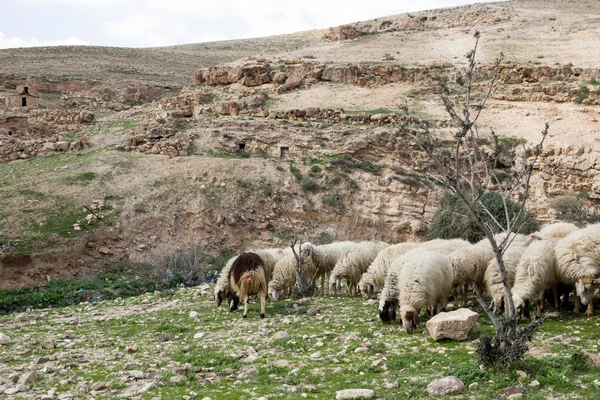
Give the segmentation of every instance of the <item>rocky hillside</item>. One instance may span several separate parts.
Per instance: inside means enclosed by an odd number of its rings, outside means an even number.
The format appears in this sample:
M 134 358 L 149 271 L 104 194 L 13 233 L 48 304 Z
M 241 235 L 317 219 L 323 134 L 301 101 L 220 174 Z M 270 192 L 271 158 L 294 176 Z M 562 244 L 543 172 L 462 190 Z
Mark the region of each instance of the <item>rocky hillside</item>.
M 408 123 L 441 135 L 452 133 L 452 123 L 439 97 L 438 78 L 455 81 L 465 64 L 464 54 L 472 48 L 475 29 L 482 33 L 475 91 L 484 91 L 494 59 L 504 52 L 497 88 L 479 122 L 482 133 L 492 128 L 510 144 L 535 143 L 546 121 L 550 123 L 550 135 L 534 176 L 532 207 L 541 222 L 556 220 L 557 212 L 551 205 L 556 197 L 576 198 L 591 207 L 600 196 L 597 137 L 600 108 L 600 69 L 593 50 L 600 45 L 596 30 L 600 11 L 597 2 L 519 1 L 484 4 L 393 16 L 329 29 L 268 38 L 149 49 L 74 47 L 0 50 L 0 99 L 21 92 L 25 86 L 39 101 L 39 108 L 0 109 L 0 264 L 1 287 L 42 284 L 45 280 L 94 273 L 121 261 L 146 261 L 171 252 L 175 247 L 201 243 L 214 255 L 224 248 L 236 251 L 263 246 L 287 245 L 292 234 L 287 216 L 312 239 L 377 239 L 392 242 L 424 239 L 440 192 L 426 183 L 411 159 L 412 145 L 402 132 Z

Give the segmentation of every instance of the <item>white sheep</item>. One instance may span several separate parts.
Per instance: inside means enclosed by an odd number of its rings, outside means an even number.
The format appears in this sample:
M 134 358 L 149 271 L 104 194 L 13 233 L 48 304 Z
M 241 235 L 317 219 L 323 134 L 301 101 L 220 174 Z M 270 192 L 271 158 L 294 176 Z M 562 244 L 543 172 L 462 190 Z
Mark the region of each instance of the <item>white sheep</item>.
M 342 242 L 338 242 L 325 245 L 315 245 L 309 242 L 302 244 L 301 249 L 301 255 L 302 261 L 309 257 L 317 270 L 317 277 L 321 276 L 321 295 L 324 295 L 325 282 L 325 277 L 329 275 L 334 268 L 336 264 L 342 257 L 356 246 L 355 242 L 346 241 Z
M 521 312 L 528 317 L 528 309 L 527 304 L 529 299 L 537 297 L 537 316 L 541 316 L 541 311 L 545 310 L 545 299 L 544 294 L 546 290 L 553 289 L 554 299 L 554 307 L 558 309 L 557 280 L 556 259 L 554 253 L 555 242 L 551 240 L 541 239 L 533 242 L 527 247 L 521 256 L 516 272 L 512 294 L 515 310 L 517 312 Z
M 434 307 L 434 311 L 438 312 L 445 307 L 448 295 L 452 289 L 453 275 L 452 268 L 448 256 L 432 251 L 420 251 L 416 250 L 405 255 L 403 265 L 400 270 L 398 283 L 399 291 L 398 301 L 402 323 L 407 333 L 412 333 L 415 327 L 419 326 L 419 319 L 418 315 L 422 307 Z
M 561 239 L 567 236 L 573 232 L 579 230 L 579 229 L 575 224 L 562 222 L 560 223 L 556 223 L 545 225 L 540 229 L 540 231 L 535 233 L 536 236 L 546 239 L 554 239 L 556 240 Z
M 263 261 L 263 266 L 267 283 L 271 280 L 272 274 L 276 263 L 280 259 L 292 253 L 291 248 L 271 248 L 250 251 L 260 256 Z M 234 256 L 228 260 L 221 271 L 216 283 L 214 291 L 217 304 L 217 307 L 220 307 L 223 301 L 227 297 L 229 285 L 229 273 L 231 266 L 238 256 Z
M 374 260 L 369 266 L 367 270 L 362 276 L 359 282 L 359 289 L 363 295 L 363 299 L 367 300 L 372 297 L 375 289 L 383 287 L 388 273 L 389 267 L 394 260 L 411 250 L 422 245 L 422 243 L 410 242 L 405 243 L 400 243 L 389 246 L 379 252 Z
M 382 242 L 372 242 L 367 241 L 356 243 L 356 246 L 342 257 L 336 264 L 329 278 L 330 290 L 330 294 L 335 294 L 341 292 L 341 282 L 344 278 L 348 284 L 348 295 L 353 296 L 357 294 L 357 285 L 361 278 L 380 251 L 389 246 L 389 244 Z
M 424 251 L 434 251 L 440 254 L 446 255 L 458 249 L 470 246 L 470 243 L 461 239 L 435 239 L 427 242 L 424 242 L 402 255 L 395 258 L 390 265 L 380 297 L 379 308 L 379 314 L 383 323 L 391 323 L 396 317 L 396 310 L 398 306 L 399 289 L 398 285 L 399 279 L 399 274 L 406 259 L 411 257 L 414 253 L 418 254 Z
M 600 224 L 593 224 L 585 228 L 573 232 L 556 243 L 555 249 L 555 253 L 557 264 L 557 274 L 559 282 L 567 284 L 572 284 L 576 286 L 575 307 L 575 312 L 580 312 L 580 297 L 589 304 L 586 313 L 588 316 L 593 314 L 593 304 L 590 300 L 593 296 L 596 286 L 583 283 L 584 280 L 592 280 L 600 277 Z
M 297 261 L 293 253 L 279 260 L 274 267 L 272 278 L 268 284 L 268 294 L 272 300 L 277 301 L 282 295 L 286 295 L 290 296 L 295 285 L 297 277 L 296 270 Z M 306 258 L 303 262 L 301 269 L 302 276 L 306 282 L 312 283 L 316 274 L 316 270 L 310 258 Z
M 491 297 L 494 311 L 502 310 L 504 306 L 504 286 L 496 258 L 494 257 L 487 265 L 484 277 L 486 283 L 488 295 Z M 520 261 L 520 259 L 526 248 L 526 247 L 513 244 L 503 253 L 503 259 L 507 274 L 510 288 L 514 285 L 517 267 Z
M 448 255 L 452 266 L 454 279 L 453 286 L 458 294 L 462 291 L 463 297 L 463 305 L 466 305 L 467 299 L 467 290 L 470 285 L 477 285 L 480 293 L 483 291 L 484 279 L 486 269 L 488 264 L 494 257 L 494 253 L 490 246 L 474 244 L 456 250 Z M 456 301 L 458 302 L 458 295 Z

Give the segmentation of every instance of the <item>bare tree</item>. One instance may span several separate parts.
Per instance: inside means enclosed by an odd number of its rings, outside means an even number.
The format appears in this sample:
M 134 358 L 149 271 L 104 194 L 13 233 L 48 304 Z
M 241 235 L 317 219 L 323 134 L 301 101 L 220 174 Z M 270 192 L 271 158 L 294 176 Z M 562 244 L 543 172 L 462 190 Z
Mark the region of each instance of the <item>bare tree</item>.
M 459 110 L 453 101 L 447 80 L 440 79 L 443 92 L 441 99 L 456 128 L 450 147 L 419 124 L 419 129 L 411 128 L 414 117 L 409 115 L 407 132 L 421 151 L 421 157 L 413 155 L 414 160 L 431 180 L 455 194 L 464 204 L 489 241 L 495 255 L 504 288 L 504 318 L 498 318 L 482 298 L 480 293 L 476 290 L 477 299 L 495 326 L 497 333 L 494 343 L 491 337 L 481 337 L 479 352 L 481 362 L 490 365 L 508 365 L 522 357 L 527 350 L 527 343 L 539 324 L 536 320 L 526 329 L 519 328 L 506 269 L 502 256 L 514 238 L 514 233 L 518 233 L 524 223 L 525 208 L 528 198 L 533 167 L 539 156 L 549 128 L 547 123 L 542 131 L 539 143 L 532 149 L 526 149 L 523 142 L 521 159 L 513 159 L 510 174 L 498 172 L 501 153 L 501 139 L 492 129 L 489 135 L 491 140 L 482 137 L 477 124 L 482 111 L 495 88 L 502 55 L 495 61 L 487 88 L 476 98 L 474 83 L 478 72 L 475 60 L 480 34 L 476 31 L 474 48 L 467 54 L 468 66 L 464 74 L 457 77 L 456 82 L 464 91 Z M 501 197 L 505 218 L 499 219 L 481 202 L 482 195 L 491 191 L 498 193 Z M 509 207 L 512 200 L 520 206 L 516 212 Z M 507 233 L 499 240 L 493 233 L 501 231 Z

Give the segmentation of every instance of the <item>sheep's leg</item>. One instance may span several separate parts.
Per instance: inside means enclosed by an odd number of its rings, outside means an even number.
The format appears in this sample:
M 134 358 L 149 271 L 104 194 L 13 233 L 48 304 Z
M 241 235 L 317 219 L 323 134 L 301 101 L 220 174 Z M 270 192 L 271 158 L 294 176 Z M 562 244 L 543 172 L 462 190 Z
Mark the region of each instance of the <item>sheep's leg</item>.
M 557 285 L 553 285 L 552 290 L 554 301 L 554 307 L 555 311 L 558 311 L 559 307 L 559 301 L 558 290 Z
M 323 273 L 321 276 L 321 297 L 324 297 L 325 279 L 325 277 Z
M 467 296 L 468 286 L 466 283 L 463 287 L 463 307 L 466 307 L 467 305 Z
M 260 318 L 264 318 L 265 316 L 266 297 L 266 292 L 262 291 L 260 294 L 261 309 Z
M 244 303 L 244 307 L 243 318 L 246 318 L 248 314 L 248 297 L 246 294 L 243 299 Z
M 538 305 L 536 313 L 536 317 L 540 318 L 541 316 L 541 312 L 544 311 L 545 311 L 545 294 L 542 290 L 538 296 L 537 305 Z
M 574 313 L 578 314 L 581 313 L 581 302 L 580 298 L 577 294 L 576 288 L 574 291 L 574 302 L 575 304 L 574 309 Z
M 589 303 L 586 310 L 586 316 L 589 316 L 587 317 L 594 315 L 594 313 L 593 298 Z

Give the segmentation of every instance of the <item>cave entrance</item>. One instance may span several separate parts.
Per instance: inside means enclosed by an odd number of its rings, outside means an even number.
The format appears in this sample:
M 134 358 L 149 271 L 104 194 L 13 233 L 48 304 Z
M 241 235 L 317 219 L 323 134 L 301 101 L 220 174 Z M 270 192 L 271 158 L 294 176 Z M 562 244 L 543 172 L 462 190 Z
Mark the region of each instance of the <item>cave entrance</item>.
M 289 153 L 289 147 L 280 147 L 280 158 L 283 158 L 281 159 L 288 157 Z
M 27 105 L 27 97 L 23 96 L 22 99 L 22 107 L 26 107 Z

